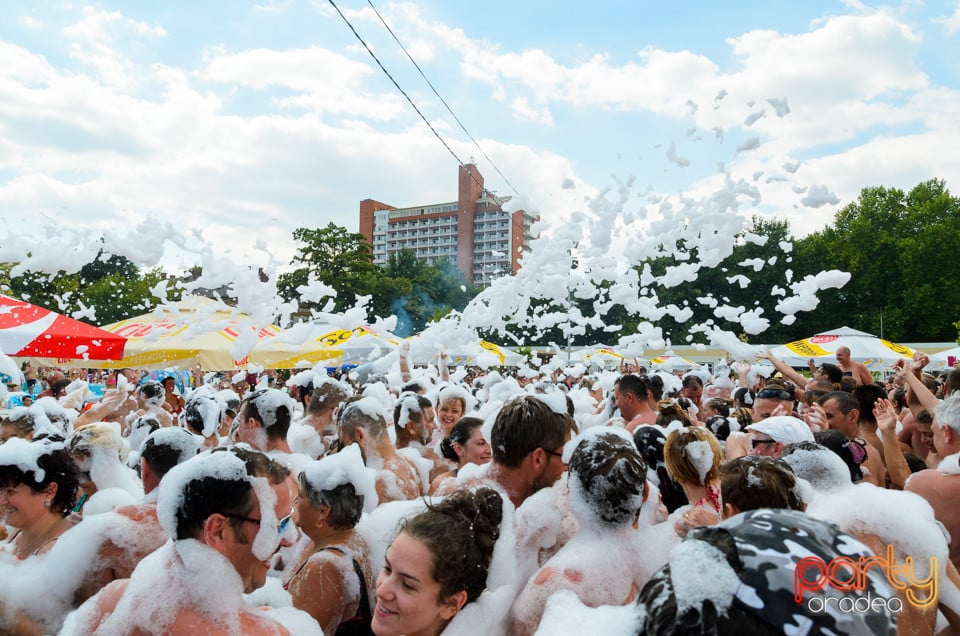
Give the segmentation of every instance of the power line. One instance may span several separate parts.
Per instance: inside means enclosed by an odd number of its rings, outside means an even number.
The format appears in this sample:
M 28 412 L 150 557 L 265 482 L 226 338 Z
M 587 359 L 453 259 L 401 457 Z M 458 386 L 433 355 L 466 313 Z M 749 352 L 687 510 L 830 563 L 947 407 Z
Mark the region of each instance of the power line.
M 427 119 L 415 103 L 406 92 L 402 89 L 398 83 L 380 61 L 333 0 L 328 0 L 333 7 L 376 63 L 383 73 L 387 76 L 397 89 L 405 98 L 437 138 L 455 159 L 461 167 L 467 167 Z M 478 186 L 483 190 L 483 186 L 471 171 L 467 169 L 467 172 Z
M 476 140 L 469 132 L 464 125 L 427 77 L 421 68 L 373 4 L 371 0 L 366 0 L 389 33 L 417 70 L 424 80 L 457 123 L 462 131 L 466 134 L 483 156 L 494 168 L 499 175 L 516 194 L 520 196 L 519 192 L 488 155 Z

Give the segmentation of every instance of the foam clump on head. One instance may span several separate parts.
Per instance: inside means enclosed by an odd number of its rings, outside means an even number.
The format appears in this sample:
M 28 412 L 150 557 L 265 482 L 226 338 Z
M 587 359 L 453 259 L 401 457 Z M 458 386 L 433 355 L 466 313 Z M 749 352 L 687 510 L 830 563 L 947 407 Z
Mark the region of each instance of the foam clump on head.
M 226 407 L 226 403 L 215 389 L 209 385 L 204 385 L 191 393 L 186 400 L 184 408 L 184 417 L 195 431 L 199 428 L 199 433 L 204 437 L 211 437 L 216 433 L 220 425 L 223 413 Z M 236 399 L 236 394 L 231 392 Z M 200 426 L 196 427 L 199 422 Z
M 152 440 L 152 445 L 167 447 L 173 449 L 178 453 L 177 464 L 182 463 L 196 455 L 202 447 L 203 438 L 184 429 L 168 427 L 156 430 L 148 436 L 140 446 L 141 455 L 148 440 Z
M 337 453 L 309 463 L 302 471 L 303 477 L 313 490 L 320 491 L 331 491 L 344 484 L 352 484 L 357 494 L 364 497 L 364 511 L 369 512 L 376 508 L 378 504 L 378 497 L 375 487 L 375 472 L 364 465 L 359 446 L 351 444 Z
M 39 466 L 38 459 L 50 453 L 64 448 L 64 444 L 59 442 L 47 442 L 43 440 L 33 442 L 15 437 L 0 445 L 0 466 L 13 466 L 25 473 L 32 472 L 36 482 L 40 484 L 45 478 L 46 474 L 44 469 Z
M 249 476 L 244 461 L 229 451 L 221 452 L 209 452 L 198 455 L 172 468 L 161 481 L 157 506 L 157 515 L 161 525 L 169 537 L 175 540 L 188 538 L 178 536 L 178 514 L 184 511 L 187 490 L 191 483 L 209 478 L 227 481 L 245 481 L 249 483 L 260 505 L 260 520 L 259 529 L 253 544 L 253 554 L 262 560 L 267 560 L 275 551 L 281 539 L 276 531 L 278 524 L 275 510 L 276 496 L 265 478 Z

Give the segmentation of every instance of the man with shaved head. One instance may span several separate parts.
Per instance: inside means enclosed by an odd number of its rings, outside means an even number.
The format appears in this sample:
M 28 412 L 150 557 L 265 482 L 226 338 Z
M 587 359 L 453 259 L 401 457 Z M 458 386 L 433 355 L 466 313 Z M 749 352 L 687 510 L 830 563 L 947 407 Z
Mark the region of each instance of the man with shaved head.
M 858 384 L 872 384 L 874 381 L 872 374 L 863 363 L 852 360 L 851 355 L 851 351 L 847 346 L 842 346 L 837 349 L 835 356 L 844 376 L 852 376 Z

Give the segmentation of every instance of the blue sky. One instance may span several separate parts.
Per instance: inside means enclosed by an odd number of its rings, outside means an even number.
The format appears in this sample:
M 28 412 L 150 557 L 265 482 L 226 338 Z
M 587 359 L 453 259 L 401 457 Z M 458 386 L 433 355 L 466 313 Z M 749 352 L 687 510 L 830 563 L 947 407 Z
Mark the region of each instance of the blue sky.
M 960 181 L 960 131 L 955 118 L 960 109 L 960 3 L 863 4 L 859 2 L 506 2 L 434 2 L 374 3 L 463 123 L 518 191 L 524 206 L 557 224 L 621 181 L 630 189 L 621 215 L 643 222 L 659 218 L 662 199 L 705 198 L 737 180 L 756 189 L 757 196 L 740 203 L 740 213 L 787 217 L 798 235 L 821 228 L 865 186 L 909 187 L 928 178 L 944 178 L 955 191 Z M 144 264 L 187 265 L 209 250 L 231 258 L 290 261 L 293 229 L 336 223 L 356 230 L 358 201 L 370 197 L 400 206 L 454 200 L 457 165 L 371 60 L 327 1 L 6 3 L 0 36 L 0 212 L 12 237 L 49 225 L 84 232 L 130 233 L 130 254 Z M 516 195 L 472 145 L 409 63 L 364 0 L 340 0 L 337 4 L 462 160 L 476 159 L 489 187 L 501 194 Z M 621 234 L 631 223 L 609 222 L 593 230 Z M 785 100 L 790 112 L 778 117 L 770 100 Z M 738 146 L 755 138 L 756 147 L 737 152 Z

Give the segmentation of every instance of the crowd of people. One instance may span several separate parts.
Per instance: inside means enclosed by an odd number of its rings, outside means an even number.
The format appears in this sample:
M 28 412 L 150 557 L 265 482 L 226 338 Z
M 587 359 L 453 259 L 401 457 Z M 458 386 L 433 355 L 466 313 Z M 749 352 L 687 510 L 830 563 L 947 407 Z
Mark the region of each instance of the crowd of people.
M 437 367 L 412 368 L 403 351 L 383 375 L 354 371 L 335 378 L 322 369 L 288 373 L 197 373 L 188 386 L 172 375 L 153 379 L 144 370 L 124 369 L 102 376 L 25 366 L 14 390 L 30 396 L 5 410 L 0 426 L 0 633 L 29 634 L 574 634 L 960 634 L 960 368 L 937 377 L 924 372 L 929 360 L 919 353 L 879 380 L 842 348 L 831 361 L 797 370 L 772 356 L 673 375 L 624 362 L 617 371 L 547 364 L 534 371 L 450 369 L 442 353 Z M 89 388 L 95 379 L 108 385 L 101 396 Z

